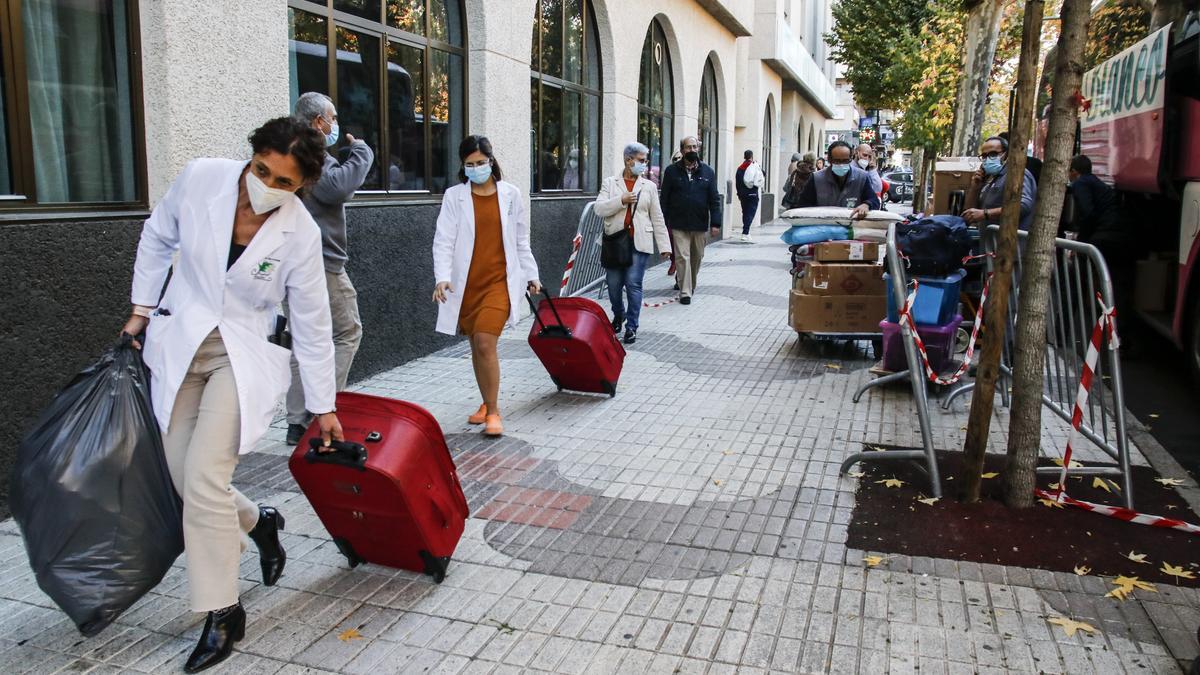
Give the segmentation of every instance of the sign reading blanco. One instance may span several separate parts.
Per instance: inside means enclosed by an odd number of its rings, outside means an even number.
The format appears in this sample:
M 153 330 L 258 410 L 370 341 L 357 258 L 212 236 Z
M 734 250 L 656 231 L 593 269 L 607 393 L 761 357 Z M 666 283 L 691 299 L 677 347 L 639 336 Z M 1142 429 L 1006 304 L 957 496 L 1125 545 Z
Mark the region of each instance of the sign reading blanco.
M 1167 51 L 1171 25 L 1169 24 L 1084 74 L 1081 89 L 1082 96 L 1091 103 L 1081 119 L 1081 126 L 1086 127 L 1146 112 L 1159 110 L 1164 106 Z

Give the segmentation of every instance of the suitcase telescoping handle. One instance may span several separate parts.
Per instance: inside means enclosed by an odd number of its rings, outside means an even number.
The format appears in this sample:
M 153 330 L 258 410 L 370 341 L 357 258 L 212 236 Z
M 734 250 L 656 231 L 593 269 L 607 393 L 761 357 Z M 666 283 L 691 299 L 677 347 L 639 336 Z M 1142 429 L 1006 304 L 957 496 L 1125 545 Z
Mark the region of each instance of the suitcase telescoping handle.
M 550 308 L 555 317 L 557 325 L 551 326 L 547 326 L 543 321 L 531 295 L 527 293 L 526 297 L 535 319 L 541 328 L 539 335 L 567 337 L 571 337 L 571 331 L 562 320 L 557 311 L 552 300 L 547 291 L 543 290 L 542 294 L 547 304 Z
M 333 441 L 330 446 L 332 450 L 328 452 L 319 452 L 323 445 L 323 441 L 319 436 L 309 439 L 309 448 L 305 455 L 305 460 L 310 463 L 322 463 L 338 465 L 364 471 L 368 456 L 367 450 L 363 445 L 351 442 Z

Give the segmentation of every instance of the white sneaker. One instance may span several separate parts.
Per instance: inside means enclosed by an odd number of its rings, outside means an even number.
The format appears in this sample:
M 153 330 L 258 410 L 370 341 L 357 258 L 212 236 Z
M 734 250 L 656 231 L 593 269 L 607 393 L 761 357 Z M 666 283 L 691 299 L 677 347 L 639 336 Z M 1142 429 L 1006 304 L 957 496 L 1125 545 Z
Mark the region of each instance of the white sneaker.
M 749 240 L 749 235 L 743 234 L 740 237 L 740 241 L 743 242 L 748 242 Z

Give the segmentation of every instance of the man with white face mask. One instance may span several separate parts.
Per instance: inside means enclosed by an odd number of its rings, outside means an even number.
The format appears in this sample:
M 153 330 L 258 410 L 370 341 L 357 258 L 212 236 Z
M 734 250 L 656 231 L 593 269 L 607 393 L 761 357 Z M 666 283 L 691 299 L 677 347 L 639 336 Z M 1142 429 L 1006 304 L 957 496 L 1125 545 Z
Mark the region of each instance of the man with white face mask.
M 345 389 L 350 368 L 362 337 L 356 291 L 345 271 L 345 264 L 348 258 L 345 204 L 362 185 L 374 161 L 373 152 L 365 142 L 346 133 L 348 158 L 340 163 L 327 152 L 321 177 L 302 197 L 303 203 L 321 229 L 324 265 L 332 318 L 337 391 Z M 308 92 L 298 97 L 293 114 L 294 119 L 321 132 L 329 149 L 335 147 L 340 139 L 336 109 L 328 96 L 315 92 Z M 286 401 L 288 429 L 287 442 L 290 446 L 298 443 L 313 416 L 305 409 L 302 382 L 297 362 L 293 358 L 291 384 Z
M 882 190 L 882 180 L 875 162 L 875 156 L 873 148 L 869 144 L 863 143 L 856 147 L 855 153 L 857 166 L 868 173 L 872 191 L 878 196 L 881 196 Z

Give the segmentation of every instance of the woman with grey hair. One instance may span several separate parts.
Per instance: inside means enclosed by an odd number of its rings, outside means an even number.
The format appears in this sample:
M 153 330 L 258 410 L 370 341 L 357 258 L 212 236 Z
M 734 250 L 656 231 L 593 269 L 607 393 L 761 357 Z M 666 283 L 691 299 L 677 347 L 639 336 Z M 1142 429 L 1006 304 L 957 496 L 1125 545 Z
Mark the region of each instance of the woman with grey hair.
M 624 230 L 628 233 L 632 248 L 631 265 L 608 268 L 606 277 L 613 314 L 612 326 L 615 334 L 625 327 L 624 342 L 631 345 L 635 342 L 643 300 L 643 280 L 648 263 L 656 244 L 663 260 L 670 257 L 670 242 L 660 204 L 657 186 L 645 177 L 649 149 L 641 143 L 631 142 L 624 147 L 624 170 L 619 174 L 605 179 L 594 206 L 594 212 L 604 220 L 604 235 L 614 235 Z

